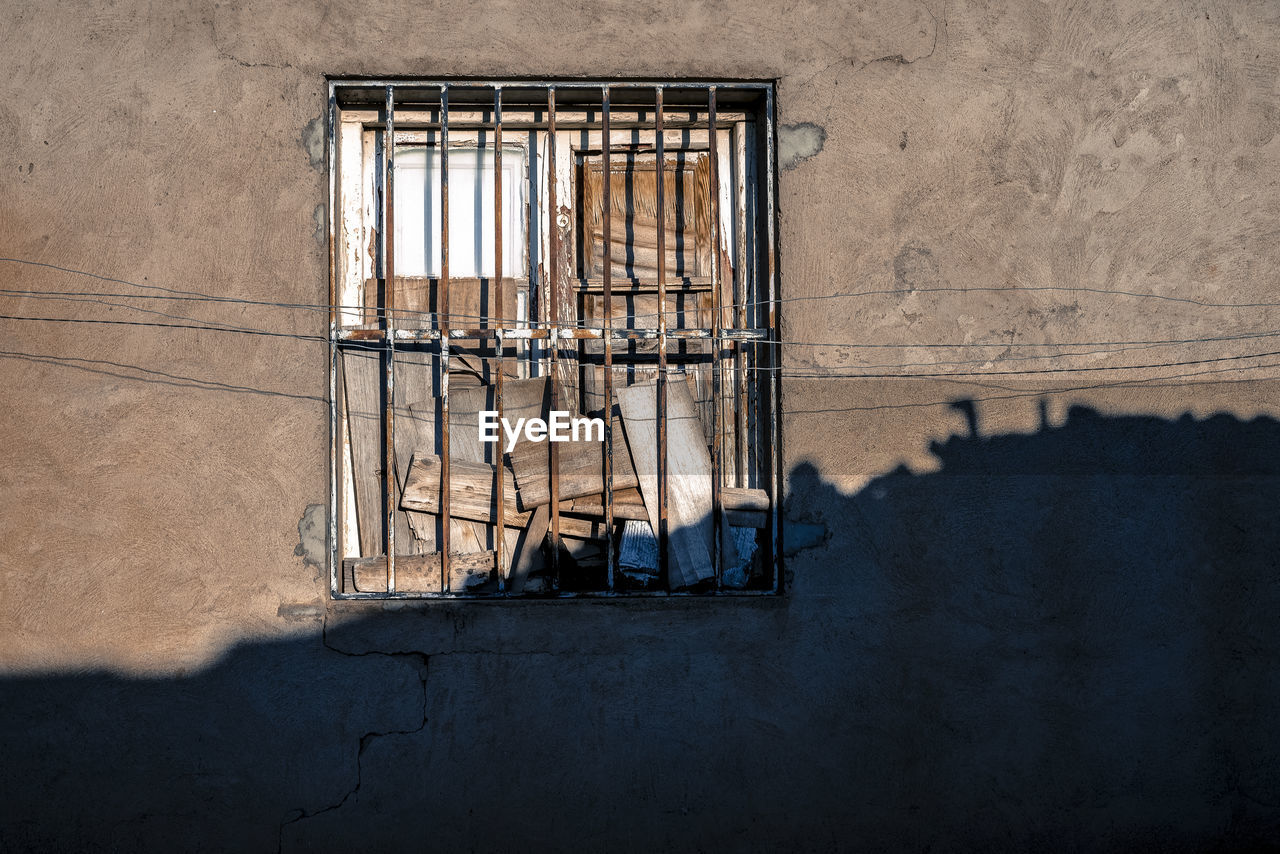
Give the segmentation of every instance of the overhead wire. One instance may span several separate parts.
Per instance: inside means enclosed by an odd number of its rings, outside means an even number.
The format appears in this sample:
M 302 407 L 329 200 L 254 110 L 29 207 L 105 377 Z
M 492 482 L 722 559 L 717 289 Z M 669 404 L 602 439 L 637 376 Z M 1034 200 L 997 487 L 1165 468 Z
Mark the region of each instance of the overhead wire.
M 907 342 L 789 341 L 777 339 L 721 339 L 744 347 L 771 346 L 842 349 L 861 348 L 893 349 L 1000 348 L 1006 349 L 1095 347 L 1104 349 L 1031 355 L 1002 355 L 992 358 L 923 361 L 843 366 L 801 365 L 745 366 L 745 370 L 790 378 L 817 379 L 885 379 L 1048 374 L 1152 369 L 1254 359 L 1280 355 L 1280 350 L 1200 359 L 1182 359 L 1131 365 L 1095 365 L 1016 369 L 986 369 L 978 371 L 907 371 L 913 368 L 1007 363 L 1098 356 L 1162 347 L 1257 339 L 1280 336 L 1280 330 L 1268 329 L 1229 334 L 1180 338 L 1083 342 Z M 89 323 L 228 332 L 328 343 L 328 335 L 283 332 L 163 311 L 121 301 L 158 299 L 325 312 L 370 311 L 366 306 L 335 306 L 229 297 L 135 282 L 56 265 L 22 259 L 0 258 L 0 262 L 32 265 L 160 293 L 156 294 L 105 293 L 86 291 L 56 291 L 3 288 L 0 293 L 25 298 L 95 304 L 185 322 L 168 323 L 87 318 L 41 317 L 11 314 L 0 315 L 0 319 L 33 322 Z M 946 292 L 1059 290 L 1166 299 L 1208 307 L 1250 308 L 1280 306 L 1280 303 L 1215 303 L 1157 294 L 1140 294 L 1084 288 L 1032 287 L 926 288 L 912 292 Z M 845 298 L 902 292 L 885 290 L 803 297 L 783 298 L 774 302 Z M 376 341 L 338 340 L 338 346 L 345 349 L 382 350 L 384 345 Z M 393 314 L 432 320 L 439 315 L 430 311 L 396 310 Z M 533 329 L 562 325 L 507 318 Z M 493 322 L 496 318 L 450 313 L 453 317 L 475 318 Z M 579 323 L 576 328 L 605 331 L 605 327 Z M 372 308 L 375 317 L 385 313 Z M 741 305 L 764 305 L 763 301 Z M 882 370 L 896 373 L 871 373 Z

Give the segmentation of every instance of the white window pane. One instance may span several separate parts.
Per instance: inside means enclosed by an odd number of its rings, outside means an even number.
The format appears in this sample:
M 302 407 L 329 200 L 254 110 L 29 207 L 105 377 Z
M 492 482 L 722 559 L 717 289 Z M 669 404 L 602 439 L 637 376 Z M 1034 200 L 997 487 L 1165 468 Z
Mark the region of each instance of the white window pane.
M 438 276 L 441 266 L 440 177 L 439 152 L 435 147 L 397 147 L 395 158 L 395 271 L 397 275 Z M 491 277 L 494 271 L 493 152 L 484 148 L 449 148 L 450 275 L 454 277 Z M 503 275 L 520 276 L 525 275 L 525 169 L 523 149 L 503 147 Z

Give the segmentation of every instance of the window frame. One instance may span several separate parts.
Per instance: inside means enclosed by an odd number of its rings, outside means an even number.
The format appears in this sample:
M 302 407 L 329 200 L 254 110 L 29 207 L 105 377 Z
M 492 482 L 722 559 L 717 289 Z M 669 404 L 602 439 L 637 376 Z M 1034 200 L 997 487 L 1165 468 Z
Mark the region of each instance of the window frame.
M 387 499 L 383 521 L 386 545 L 381 556 L 388 578 L 387 591 L 343 590 L 343 559 L 339 529 L 339 484 L 344 483 L 343 467 L 347 460 L 343 443 L 338 382 L 340 351 L 355 340 L 375 344 L 393 367 L 397 341 L 435 341 L 441 366 L 441 389 L 445 407 L 444 428 L 447 443 L 449 354 L 453 340 L 483 338 L 497 342 L 500 350 L 510 342 L 523 340 L 528 350 L 551 355 L 550 387 L 555 388 L 555 352 L 562 350 L 571 339 L 581 354 L 586 341 L 603 341 L 606 356 L 618 342 L 657 338 L 660 355 L 658 376 L 667 377 L 666 348 L 669 342 L 685 339 L 722 341 L 724 347 L 732 346 L 739 366 L 730 380 L 752 388 L 761 400 L 752 397 L 753 412 L 762 423 L 751 428 L 767 439 L 767 446 L 753 451 L 767 457 L 767 463 L 755 466 L 764 475 L 761 484 L 768 492 L 767 553 L 761 556 L 771 570 L 771 585 L 766 589 L 735 589 L 722 586 L 721 530 L 723 509 L 719 500 L 722 478 L 719 441 L 712 441 L 715 466 L 713 515 L 715 583 L 712 589 L 696 591 L 672 590 L 666 582 L 667 556 L 660 548 L 663 590 L 642 592 L 617 590 L 613 587 L 614 543 L 609 539 L 609 590 L 555 591 L 556 598 L 701 596 L 705 595 L 734 596 L 776 595 L 783 592 L 784 571 L 782 562 L 780 417 L 778 367 L 781 363 L 778 305 L 776 155 L 774 109 L 775 83 L 758 81 L 675 82 L 605 81 L 553 81 L 399 80 L 334 78 L 329 80 L 328 113 L 328 147 L 329 189 L 328 222 L 330 249 L 330 319 L 329 388 L 330 398 L 329 531 L 330 591 L 331 599 L 463 599 L 468 598 L 522 600 L 528 597 L 502 595 L 503 572 L 497 571 L 498 593 L 473 594 L 449 589 L 448 563 L 464 556 L 451 551 L 437 552 L 442 582 L 441 591 L 407 591 L 395 589 L 395 564 L 403 559 L 394 546 L 394 520 L 397 503 Z M 431 322 L 426 329 L 405 330 L 395 327 L 396 308 L 379 299 L 375 304 L 375 315 L 382 317 L 378 328 L 352 328 L 344 323 L 351 311 L 342 302 L 349 289 L 349 274 L 356 272 L 363 282 L 379 281 L 379 273 L 395 282 L 395 274 L 377 268 L 379 262 L 372 251 L 353 255 L 348 241 L 344 239 L 345 200 L 341 195 L 347 152 L 341 153 L 340 138 L 345 132 L 339 118 L 342 96 L 359 93 L 355 102 L 377 111 L 377 101 L 367 96 L 384 93 L 383 133 L 389 130 L 397 149 L 402 145 L 395 122 L 396 113 L 405 108 L 397 103 L 397 90 L 407 101 L 426 92 L 437 92 L 436 120 L 443 129 L 441 143 L 455 146 L 448 127 L 453 109 L 451 93 L 459 91 L 473 92 L 478 89 L 491 91 L 500 109 L 503 90 L 544 90 L 550 98 L 547 114 L 548 127 L 541 135 L 535 132 L 525 152 L 526 182 L 538 188 L 537 213 L 530 215 L 525 227 L 526 267 L 531 290 L 523 305 L 531 310 L 535 278 L 539 289 L 539 318 L 532 318 L 527 314 L 518 319 L 516 330 L 501 322 L 477 320 L 475 329 L 457 329 Z M 677 151 L 704 150 L 713 161 L 712 174 L 720 176 L 718 192 L 713 192 L 715 209 L 710 216 L 721 236 L 713 240 L 711 290 L 720 297 L 721 256 L 719 250 L 722 239 L 737 254 L 731 263 L 750 257 L 755 300 L 734 297 L 735 305 L 723 304 L 718 299 L 712 329 L 700 328 L 672 331 L 666 330 L 665 315 L 659 313 L 657 335 L 653 329 L 623 329 L 610 323 L 609 330 L 584 328 L 582 322 L 569 322 L 550 311 L 543 291 L 553 290 L 558 281 L 574 295 L 593 292 L 589 268 L 580 277 L 571 245 L 566 254 L 552 219 L 552 206 L 563 213 L 565 200 L 571 203 L 569 235 L 573 238 L 579 225 L 576 214 L 579 201 L 573 179 L 578 152 L 600 149 L 603 128 L 567 131 L 555 127 L 557 90 L 573 97 L 592 90 L 600 92 L 602 110 L 597 111 L 597 121 L 607 121 L 611 93 L 651 90 L 664 117 L 671 108 L 662 101 L 664 93 L 705 92 L 708 97 L 707 123 L 717 129 L 715 135 L 701 129 L 702 149 L 691 148 L 688 135 Z M 739 124 L 727 129 L 717 124 L 717 92 L 754 97 L 755 130 L 751 133 L 741 132 Z M 391 467 L 395 370 L 381 370 L 386 386 L 386 466 Z M 743 168 L 725 170 L 725 166 L 746 161 L 755 150 L 754 211 L 748 211 L 747 194 L 740 191 L 742 181 L 751 182 Z M 717 412 L 723 406 L 719 383 L 723 380 L 721 362 L 726 360 L 721 348 L 712 346 L 710 360 L 716 391 L 711 407 Z M 658 122 L 653 137 L 656 150 L 655 163 L 663 163 L 664 146 L 657 143 L 676 132 Z M 391 154 L 372 166 L 384 180 L 381 191 L 392 181 Z M 396 254 L 388 235 L 379 235 L 377 252 L 385 258 Z M 385 207 L 385 202 L 375 202 L 371 211 L 367 198 L 360 214 L 366 223 Z M 448 489 L 441 489 L 440 496 L 445 527 L 449 526 Z M 753 366 L 744 370 L 741 355 L 749 346 L 755 352 Z M 352 271 L 344 267 L 360 254 L 373 266 L 360 265 Z M 665 414 L 659 417 L 659 448 L 665 448 Z M 560 513 L 553 486 L 550 515 L 557 520 Z M 748 383 L 745 375 L 751 369 L 764 375 L 756 383 Z M 660 295 L 671 282 L 659 272 L 657 286 Z M 665 511 L 657 538 L 663 543 L 667 537 Z M 366 178 L 367 155 L 362 144 L 361 181 Z M 612 498 L 605 500 L 608 522 L 614 522 Z M 570 270 L 553 270 L 566 257 L 571 258 Z M 498 567 L 502 566 L 502 536 L 497 536 Z M 629 132 L 615 127 L 609 135 L 611 140 L 617 135 Z M 499 505 L 496 531 L 501 529 L 502 510 Z M 449 453 L 442 456 L 447 479 Z M 754 314 L 754 326 L 747 328 L 747 315 Z M 503 150 L 511 146 L 503 135 L 500 144 Z M 643 116 L 645 107 L 633 107 L 635 114 Z M 447 289 L 450 276 L 444 273 L 442 286 Z M 665 508 L 667 495 L 664 487 L 660 504 Z M 655 121 L 658 117 L 651 105 L 648 112 Z M 733 209 L 725 211 L 726 195 Z M 383 475 L 384 484 L 396 477 Z M 672 380 L 656 383 L 660 389 Z M 369 131 L 368 126 L 361 126 L 361 135 Z M 665 259 L 665 251 L 659 248 L 658 256 Z M 477 102 L 472 99 L 467 105 L 474 109 Z M 451 346 L 441 346 L 442 339 L 451 342 Z M 555 445 L 550 450 L 554 467 Z M 741 460 L 734 459 L 734 466 L 744 465 Z M 604 262 L 607 269 L 611 263 L 607 255 Z M 666 400 L 661 390 L 657 401 Z M 536 244 L 539 258 L 532 256 Z M 727 325 L 723 322 L 727 312 L 730 319 Z M 544 266 L 547 273 L 534 272 Z M 553 294 L 550 303 L 561 299 Z M 360 234 L 368 238 L 367 227 Z M 748 244 L 755 244 L 748 256 Z M 612 448 L 612 435 L 606 445 Z M 659 260 L 659 271 L 666 262 Z

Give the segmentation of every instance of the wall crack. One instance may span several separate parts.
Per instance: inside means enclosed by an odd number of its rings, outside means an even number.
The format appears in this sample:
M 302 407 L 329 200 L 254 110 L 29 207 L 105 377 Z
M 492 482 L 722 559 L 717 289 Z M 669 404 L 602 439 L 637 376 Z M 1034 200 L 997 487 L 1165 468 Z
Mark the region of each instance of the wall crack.
M 339 655 L 355 658 L 373 656 L 382 656 L 392 658 L 408 658 L 417 662 L 419 679 L 422 692 L 422 716 L 420 724 L 412 729 L 398 730 L 372 730 L 361 735 L 358 741 L 356 760 L 356 779 L 353 786 L 337 802 L 309 811 L 304 807 L 297 808 L 279 825 L 277 833 L 277 854 L 283 851 L 283 834 L 286 827 L 323 814 L 341 809 L 360 791 L 363 781 L 363 755 L 367 747 L 378 738 L 390 736 L 418 734 L 424 730 L 428 721 L 428 705 L 427 682 L 429 658 L 426 654 L 418 652 L 391 652 L 371 651 L 359 653 L 347 652 L 331 645 L 327 638 L 327 613 L 322 626 L 321 639 L 325 648 Z

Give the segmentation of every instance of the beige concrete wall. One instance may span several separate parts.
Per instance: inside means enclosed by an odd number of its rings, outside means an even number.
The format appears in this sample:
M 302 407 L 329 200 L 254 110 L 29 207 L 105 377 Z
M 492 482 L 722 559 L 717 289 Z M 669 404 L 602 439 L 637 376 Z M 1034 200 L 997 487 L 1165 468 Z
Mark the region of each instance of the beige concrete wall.
M 636 846 L 732 845 L 760 819 L 770 828 L 759 840 L 829 845 L 853 839 L 929 842 L 911 818 L 908 792 L 938 804 L 937 826 L 964 829 L 963 810 L 929 787 L 913 735 L 872 714 L 862 743 L 840 721 L 857 710 L 917 701 L 951 676 L 921 676 L 920 691 L 867 693 L 866 685 L 916 685 L 910 667 L 891 676 L 858 670 L 902 612 L 876 611 L 839 502 L 903 465 L 922 475 L 942 466 L 933 443 L 970 431 L 957 399 L 975 399 L 980 434 L 1036 434 L 1082 404 L 1109 415 L 1279 417 L 1275 381 L 1280 325 L 1280 8 L 1271 3 L 602 3 L 556 2 L 88 3 L 64 6 L 10 0 L 0 41 L 0 433 L 0 668 L 31 680 L 80 673 L 161 679 L 198 675 L 253 644 L 297 644 L 269 671 L 325 690 L 264 695 L 269 709 L 315 704 L 302 723 L 263 712 L 262 728 L 294 728 L 259 779 L 281 794 L 245 806 L 255 817 L 242 842 L 251 848 L 312 839 L 377 820 L 383 803 L 435 802 L 438 838 L 483 848 L 553 815 L 533 842 L 559 845 L 582 831 L 601 842 L 643 825 Z M 819 544 L 790 557 L 791 595 L 783 602 L 743 606 L 467 606 L 389 613 L 379 607 L 329 608 L 315 534 L 299 535 L 309 506 L 328 503 L 324 75 L 776 78 L 781 150 L 779 236 L 785 362 L 783 439 L 789 525 Z M 515 779 L 500 770 L 514 732 L 526 770 L 571 761 L 596 775 L 522 776 L 527 796 L 495 825 L 457 817 Z M 866 814 L 836 818 L 841 783 L 824 761 L 883 763 L 887 789 L 862 801 Z M 413 791 L 377 789 L 373 763 L 422 754 Z M 183 837 L 182 798 L 172 794 L 165 834 L 133 837 L 148 846 Z M 1223 813 L 1186 809 L 1185 839 L 1207 839 Z M 660 751 L 618 739 L 636 705 Z M 188 291 L 317 309 L 162 299 Z M 844 694 L 817 662 L 830 655 L 861 685 Z M 83 824 L 80 839 L 101 839 L 130 805 Z M 236 805 L 229 773 L 208 785 L 217 803 Z M 1060 826 L 1048 821 L 1011 834 L 1016 848 Z M 760 784 L 736 799 L 721 788 L 742 775 Z M 271 335 L 185 329 L 161 324 L 241 327 Z M 699 749 L 727 732 L 758 765 L 734 748 Z M 1175 820 L 1154 809 L 1123 832 Z M 411 659 L 338 657 L 333 650 L 409 655 Z M 1010 777 L 1028 784 L 1053 767 L 1035 766 Z M 1000 561 L 975 548 L 975 576 Z M 323 615 L 343 642 L 319 643 Z M 948 768 L 953 792 L 976 770 Z M 566 710 L 589 734 L 563 735 Z M 410 746 L 370 738 L 403 730 Z M 321 823 L 297 820 L 340 803 Z M 1176 795 L 1194 801 L 1195 773 Z M 870 378 L 808 379 L 831 371 Z M 480 774 L 465 757 L 490 757 Z

